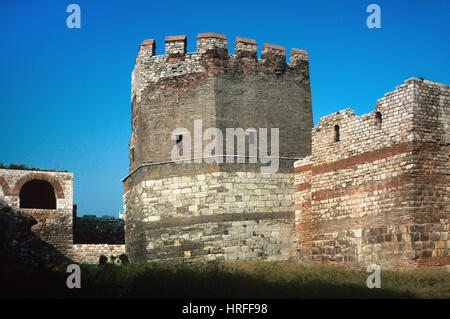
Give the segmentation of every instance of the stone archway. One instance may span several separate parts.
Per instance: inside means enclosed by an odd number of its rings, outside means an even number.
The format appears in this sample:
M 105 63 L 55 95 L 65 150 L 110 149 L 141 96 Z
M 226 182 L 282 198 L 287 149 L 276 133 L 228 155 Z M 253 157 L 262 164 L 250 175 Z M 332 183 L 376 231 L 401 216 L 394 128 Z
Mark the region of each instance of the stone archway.
M 11 195 L 16 196 L 20 196 L 20 192 L 25 183 L 26 183 L 32 180 L 39 180 L 47 182 L 52 185 L 55 195 L 56 199 L 63 199 L 64 197 L 64 193 L 62 188 L 58 180 L 53 177 L 46 174 L 34 173 L 30 173 L 20 178 L 16 183 L 12 191 Z
M 55 192 L 53 186 L 49 182 L 41 180 L 33 179 L 34 180 L 27 181 L 22 187 L 19 194 L 20 202 L 20 208 L 47 209 L 56 209 L 56 199 Z

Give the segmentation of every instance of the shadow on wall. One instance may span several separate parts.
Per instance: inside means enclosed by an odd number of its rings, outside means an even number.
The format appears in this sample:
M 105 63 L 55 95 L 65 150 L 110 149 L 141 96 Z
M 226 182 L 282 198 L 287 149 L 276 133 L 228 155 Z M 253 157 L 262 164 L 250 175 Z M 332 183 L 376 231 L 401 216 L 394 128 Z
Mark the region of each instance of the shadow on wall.
M 125 244 L 124 223 L 123 219 L 118 219 L 111 216 L 104 216 L 100 218 L 93 215 L 85 215 L 82 217 L 78 217 L 74 216 L 73 225 L 73 240 L 74 244 L 101 244 L 120 245 Z
M 72 263 L 74 262 L 62 254 L 52 245 L 42 240 L 32 232 L 31 227 L 38 223 L 34 218 L 19 211 L 14 210 L 4 202 L 0 202 L 0 254 L 1 258 L 0 265 L 0 279 L 1 281 L 22 275 L 27 276 L 38 270 L 46 267 L 63 265 Z

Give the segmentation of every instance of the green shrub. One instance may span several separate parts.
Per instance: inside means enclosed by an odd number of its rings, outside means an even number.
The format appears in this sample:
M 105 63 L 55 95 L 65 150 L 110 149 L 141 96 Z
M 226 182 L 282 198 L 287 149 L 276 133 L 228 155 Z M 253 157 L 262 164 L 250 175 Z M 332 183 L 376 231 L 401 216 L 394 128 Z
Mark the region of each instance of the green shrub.
M 98 266 L 102 266 L 106 264 L 107 262 L 107 257 L 103 255 L 102 254 L 99 258 L 99 262 Z
M 121 264 L 123 265 L 127 265 L 129 264 L 129 260 L 127 255 L 126 254 L 122 254 L 118 257 L 119 259 Z
M 50 272 L 32 278 L 41 282 L 25 281 L 24 285 L 44 286 L 51 287 L 45 292 L 52 296 L 75 298 L 151 298 L 158 299 L 239 298 L 283 298 L 288 299 L 313 298 L 450 298 L 450 274 L 442 269 L 427 269 L 421 268 L 404 271 L 390 270 L 381 270 L 381 289 L 369 289 L 366 285 L 368 274 L 365 268 L 331 267 L 320 265 L 308 266 L 288 263 L 259 261 L 255 262 L 223 263 L 214 262 L 208 263 L 131 263 L 126 268 L 122 266 L 128 259 L 124 253 L 118 257 L 122 265 L 106 264 L 106 256 L 99 257 L 104 262 L 102 268 L 91 265 L 81 265 L 82 289 L 66 289 L 64 285 L 56 284 L 50 280 L 64 280 L 67 276 L 64 270 Z M 26 293 L 29 291 L 13 281 L 13 288 Z

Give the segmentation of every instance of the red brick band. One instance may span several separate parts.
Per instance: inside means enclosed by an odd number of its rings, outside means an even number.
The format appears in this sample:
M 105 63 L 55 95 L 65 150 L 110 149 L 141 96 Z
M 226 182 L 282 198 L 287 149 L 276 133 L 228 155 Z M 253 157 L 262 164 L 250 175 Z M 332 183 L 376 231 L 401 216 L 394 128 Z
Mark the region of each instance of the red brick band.
M 227 40 L 227 37 L 225 35 L 214 33 L 201 33 L 197 35 L 197 39 L 208 38 L 215 38 L 225 40 Z
M 264 52 L 267 49 L 273 50 L 280 51 L 284 54 L 285 54 L 285 48 L 281 46 L 274 45 L 266 43 L 264 43 L 262 49 Z
M 302 55 L 308 55 L 308 54 L 305 50 L 297 49 L 293 48 L 291 51 L 290 55 L 292 56 L 293 55 L 297 55 L 295 54 Z
M 60 217 L 60 213 L 53 209 L 45 209 L 25 208 L 20 208 L 21 211 L 30 215 L 37 220 L 42 220 L 55 219 L 59 217 Z
M 342 169 L 348 168 L 359 164 L 368 163 L 383 159 L 404 153 L 410 152 L 416 149 L 421 147 L 421 144 L 431 144 L 429 143 L 420 143 L 406 142 L 381 149 L 364 153 L 333 162 L 320 165 L 312 167 L 312 175 L 324 174 L 324 173 L 336 171 Z
M 310 164 L 306 165 L 297 167 L 294 168 L 294 173 L 299 173 L 312 170 L 312 164 Z
M 356 195 L 354 194 L 366 193 L 393 188 L 408 184 L 433 185 L 441 184 L 446 185 L 447 181 L 445 176 L 436 175 L 420 176 L 420 177 L 408 175 L 401 175 L 396 177 L 379 181 L 373 181 L 352 187 L 342 187 L 317 191 L 312 193 L 312 200 L 319 201 L 326 200 L 338 197 Z
M 251 45 L 256 45 L 256 41 L 252 39 L 249 39 L 240 37 L 236 37 L 235 41 L 235 45 L 237 43 L 243 43 Z
M 300 192 L 305 190 L 309 190 L 311 188 L 311 184 L 309 183 L 303 183 L 299 184 L 295 184 L 294 187 L 294 192 Z
M 165 41 L 166 42 L 182 41 L 186 41 L 186 36 L 184 35 L 180 35 L 176 36 L 166 36 Z
M 295 204 L 294 206 L 294 210 L 301 210 L 310 209 L 311 207 L 311 202 L 309 201 L 302 201 L 302 203 L 300 204 Z
M 148 40 L 144 40 L 141 44 L 141 46 L 145 46 L 154 45 L 155 41 L 154 39 L 146 39 Z

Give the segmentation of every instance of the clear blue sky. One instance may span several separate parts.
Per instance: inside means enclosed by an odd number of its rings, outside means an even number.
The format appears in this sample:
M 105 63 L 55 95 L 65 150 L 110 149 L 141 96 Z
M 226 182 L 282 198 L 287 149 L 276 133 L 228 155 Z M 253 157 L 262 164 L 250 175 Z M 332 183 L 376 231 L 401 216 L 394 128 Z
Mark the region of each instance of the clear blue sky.
M 259 51 L 264 42 L 284 46 L 288 53 L 293 47 L 307 50 L 309 54 L 314 125 L 323 116 L 347 107 L 353 108 L 358 115 L 370 112 L 378 99 L 408 78 L 416 76 L 450 85 L 450 0 L 383 1 L 344 0 L 336 1 L 234 1 L 109 1 L 75 0 L 66 1 L 24 0 L 0 0 L 0 118 L 2 122 L 0 160 L 3 164 L 20 163 L 35 167 L 66 170 L 74 173 L 74 202 L 79 208 L 79 214 L 115 215 L 122 210 L 122 185 L 120 181 L 128 172 L 128 141 L 130 134 L 130 97 L 131 73 L 139 45 L 145 39 L 154 38 L 157 42 L 157 54 L 163 54 L 164 36 L 185 34 L 188 38 L 188 51 L 195 51 L 196 33 L 215 32 L 227 35 L 231 54 L 235 36 L 256 39 Z M 66 6 L 76 2 L 81 8 L 81 29 L 67 29 L 66 24 Z M 371 2 L 381 6 L 381 29 L 368 29 L 366 8 Z

